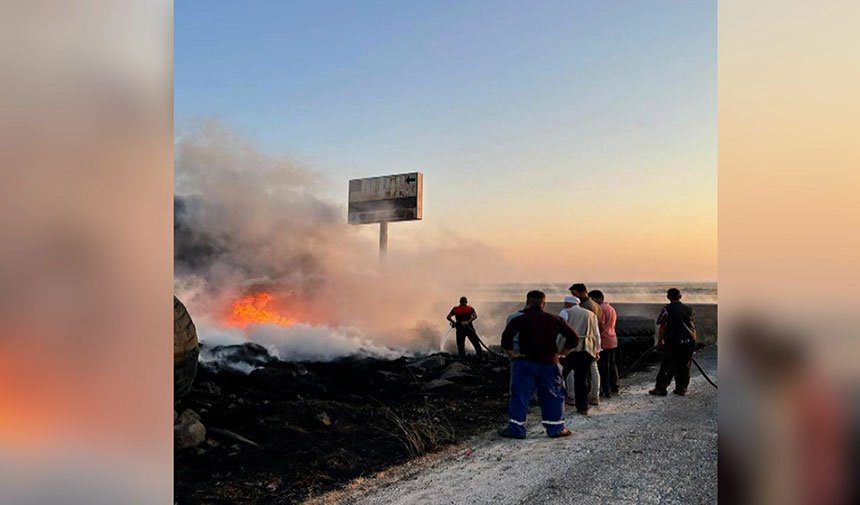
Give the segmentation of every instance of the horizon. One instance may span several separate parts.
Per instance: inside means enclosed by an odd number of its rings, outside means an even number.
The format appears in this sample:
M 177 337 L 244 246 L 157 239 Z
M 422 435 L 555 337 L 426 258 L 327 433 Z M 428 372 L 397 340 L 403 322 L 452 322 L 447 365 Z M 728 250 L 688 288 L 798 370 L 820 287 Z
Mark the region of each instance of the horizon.
M 201 120 L 214 120 L 266 155 L 288 159 L 324 179 L 313 195 L 343 207 L 344 221 L 349 179 L 420 170 L 425 176 L 424 221 L 395 223 L 389 233 L 389 256 L 394 257 L 420 243 L 468 242 L 500 267 L 496 278 L 516 282 L 525 278 L 577 277 L 586 272 L 617 282 L 680 277 L 697 281 L 717 278 L 716 75 L 716 4 L 661 1 L 645 4 L 551 5 L 534 6 L 462 4 L 448 0 L 430 5 L 287 5 L 274 2 L 234 4 L 187 1 L 175 6 L 175 110 L 177 143 Z M 378 228 L 365 225 L 359 232 L 372 245 Z

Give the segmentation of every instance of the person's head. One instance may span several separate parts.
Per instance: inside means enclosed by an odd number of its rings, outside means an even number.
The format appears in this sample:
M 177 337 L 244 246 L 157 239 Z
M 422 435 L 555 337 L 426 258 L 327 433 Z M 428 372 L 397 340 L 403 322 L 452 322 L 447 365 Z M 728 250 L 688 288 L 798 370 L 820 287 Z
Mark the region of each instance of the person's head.
M 526 307 L 538 307 L 543 308 L 545 305 L 546 295 L 542 291 L 534 290 L 527 293 Z
M 599 290 L 593 290 L 588 293 L 589 297 L 590 298 L 594 300 L 598 303 L 603 303 L 605 299 L 604 296 L 603 292 Z
M 580 301 L 577 297 L 570 295 L 564 297 L 564 308 L 570 308 L 574 306 L 579 305 Z
M 575 283 L 569 287 L 571 294 L 581 299 L 588 298 L 588 291 L 585 285 L 581 283 Z
M 680 301 L 682 297 L 681 291 L 679 289 L 675 288 L 670 288 L 667 292 L 667 297 L 670 301 L 674 302 L 675 301 Z
M 468 304 L 468 300 L 467 297 L 463 296 L 461 298 L 460 296 L 459 302 L 461 305 L 465 305 Z

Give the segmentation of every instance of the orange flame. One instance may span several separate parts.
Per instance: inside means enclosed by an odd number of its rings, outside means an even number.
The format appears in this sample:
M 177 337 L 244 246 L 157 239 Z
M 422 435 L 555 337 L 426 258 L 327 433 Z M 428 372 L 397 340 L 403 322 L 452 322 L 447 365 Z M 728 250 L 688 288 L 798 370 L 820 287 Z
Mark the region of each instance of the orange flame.
M 266 323 L 290 326 L 296 323 L 295 320 L 288 318 L 270 310 L 266 310 L 266 306 L 273 298 L 269 293 L 263 292 L 258 292 L 246 296 L 233 303 L 232 311 L 228 314 L 226 324 L 229 326 L 238 326 L 245 327 L 249 324 L 255 324 Z

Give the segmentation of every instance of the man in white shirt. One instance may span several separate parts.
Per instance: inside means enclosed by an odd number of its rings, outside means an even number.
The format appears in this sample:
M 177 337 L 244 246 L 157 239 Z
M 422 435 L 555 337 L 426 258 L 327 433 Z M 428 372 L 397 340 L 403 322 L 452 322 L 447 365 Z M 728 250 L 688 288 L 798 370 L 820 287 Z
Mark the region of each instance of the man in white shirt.
M 590 371 L 590 388 L 588 396 L 588 405 L 599 406 L 599 401 L 601 386 L 601 376 L 599 370 L 598 361 L 600 357 L 598 354 L 592 364 Z M 568 317 L 566 311 L 570 307 L 574 306 L 594 312 L 581 306 L 581 302 L 577 296 L 566 296 L 564 302 L 564 307 L 559 315 L 563 318 L 567 320 Z M 601 342 L 602 336 L 600 326 L 600 314 L 596 314 L 598 318 L 597 338 L 598 346 L 598 353 L 602 351 Z M 572 376 L 569 391 L 574 392 Z
M 599 382 L 593 385 L 592 376 L 592 367 L 596 362 L 600 349 L 600 342 L 599 323 L 596 316 L 593 312 L 579 307 L 579 298 L 572 296 L 566 296 L 564 300 L 564 308 L 559 314 L 581 337 L 579 344 L 562 360 L 563 374 L 568 385 L 568 398 L 573 391 L 574 403 L 579 414 L 587 415 L 592 391 L 596 400 L 599 390 Z M 573 378 L 571 387 L 570 377 Z

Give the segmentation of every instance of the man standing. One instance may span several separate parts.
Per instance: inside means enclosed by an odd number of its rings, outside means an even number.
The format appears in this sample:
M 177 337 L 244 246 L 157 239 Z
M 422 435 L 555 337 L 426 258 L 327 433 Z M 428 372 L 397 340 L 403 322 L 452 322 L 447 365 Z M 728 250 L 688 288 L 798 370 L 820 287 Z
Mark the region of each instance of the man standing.
M 601 349 L 598 362 L 598 367 L 600 375 L 601 395 L 606 398 L 619 395 L 619 382 L 616 361 L 616 352 L 618 344 L 615 329 L 617 318 L 617 314 L 614 308 L 605 299 L 603 292 L 599 290 L 589 291 L 589 297 L 600 305 L 602 314 L 600 335 L 601 341 Z
M 537 388 L 543 424 L 548 436 L 555 438 L 571 435 L 571 431 L 564 427 L 563 409 L 565 392 L 556 341 L 557 335 L 561 334 L 565 339 L 561 356 L 566 355 L 579 342 L 579 335 L 560 317 L 544 311 L 546 296 L 542 291 L 532 291 L 527 294 L 527 303 L 522 315 L 514 318 L 508 323 L 501 337 L 501 346 L 513 360 L 511 371 L 511 391 L 508 426 L 499 433 L 503 436 L 523 439 L 526 434 L 525 425 L 531 394 Z M 519 352 L 514 351 L 513 338 L 519 333 Z
M 565 300 L 565 308 L 561 313 L 562 315 L 581 338 L 577 346 L 563 359 L 563 374 L 567 379 L 572 370 L 573 378 L 573 394 L 576 408 L 578 413 L 584 415 L 588 414 L 592 384 L 591 368 L 599 352 L 599 341 L 600 337 L 597 317 L 594 313 L 587 310 L 578 305 L 579 301 L 576 297 L 568 296 Z
M 477 318 L 477 314 L 474 308 L 468 305 L 468 299 L 464 296 L 460 298 L 458 306 L 453 307 L 446 318 L 456 330 L 456 340 L 459 356 L 465 356 L 465 339 L 468 338 L 475 350 L 478 360 L 482 359 L 483 353 L 480 345 L 480 341 L 472 323 Z
M 581 283 L 575 283 L 569 287 L 571 294 L 581 300 L 579 306 L 594 313 L 597 317 L 599 334 L 600 332 L 601 336 L 604 330 L 602 326 L 602 310 L 599 304 L 590 298 L 586 286 Z M 601 381 L 597 361 L 596 359 L 592 364 L 591 369 L 591 386 L 588 403 L 595 406 L 599 405 L 599 394 L 601 387 Z
M 675 382 L 674 393 L 682 396 L 686 394 L 690 378 L 690 371 L 696 338 L 693 309 L 680 301 L 682 297 L 680 290 L 672 288 L 667 291 L 667 297 L 671 302 L 662 309 L 657 321 L 659 328 L 657 347 L 663 349 L 664 353 L 663 360 L 657 375 L 655 388 L 648 392 L 653 395 L 666 396 L 668 387 L 673 378 Z
M 524 312 L 527 307 L 527 304 L 524 308 L 517 311 L 507 316 L 506 321 L 506 326 L 515 318 L 520 316 L 524 314 Z M 519 345 L 519 335 L 515 334 L 513 338 L 513 350 L 518 353 L 520 352 Z
M 596 314 L 599 320 L 601 319 L 602 313 L 600 305 L 590 298 L 588 291 L 585 285 L 581 283 L 575 283 L 569 287 L 571 294 L 580 300 L 579 306 Z

